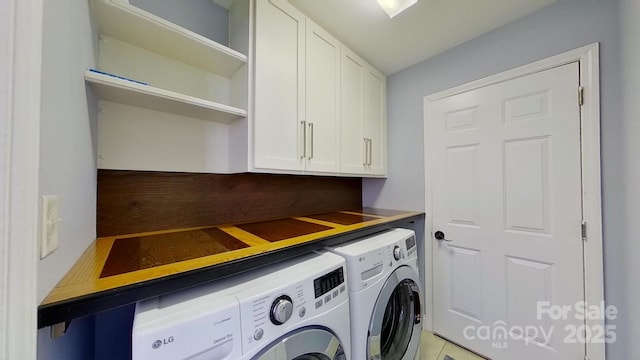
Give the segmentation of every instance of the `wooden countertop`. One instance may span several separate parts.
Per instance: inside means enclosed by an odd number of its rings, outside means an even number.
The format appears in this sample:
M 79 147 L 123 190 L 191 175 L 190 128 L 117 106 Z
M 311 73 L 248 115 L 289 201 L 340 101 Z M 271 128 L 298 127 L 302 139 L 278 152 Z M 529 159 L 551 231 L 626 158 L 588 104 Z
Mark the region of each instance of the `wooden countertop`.
M 423 213 L 366 208 L 353 211 L 341 211 L 265 221 L 153 232 L 98 238 L 88 248 L 68 273 L 50 293 L 38 308 L 38 327 L 40 328 L 135 302 L 144 299 L 180 290 L 315 250 L 348 241 L 396 226 L 401 223 L 423 217 Z

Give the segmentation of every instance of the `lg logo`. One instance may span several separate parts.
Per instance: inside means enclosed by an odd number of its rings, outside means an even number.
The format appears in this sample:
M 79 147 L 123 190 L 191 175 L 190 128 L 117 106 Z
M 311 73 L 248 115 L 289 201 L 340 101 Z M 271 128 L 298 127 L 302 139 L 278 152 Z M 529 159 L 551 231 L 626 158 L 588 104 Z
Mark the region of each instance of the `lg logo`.
M 165 339 L 159 340 L 157 340 L 152 343 L 152 347 L 153 349 L 157 349 L 161 347 L 162 345 L 166 345 L 171 343 L 174 342 L 174 338 L 173 336 L 169 336 L 171 337 Z

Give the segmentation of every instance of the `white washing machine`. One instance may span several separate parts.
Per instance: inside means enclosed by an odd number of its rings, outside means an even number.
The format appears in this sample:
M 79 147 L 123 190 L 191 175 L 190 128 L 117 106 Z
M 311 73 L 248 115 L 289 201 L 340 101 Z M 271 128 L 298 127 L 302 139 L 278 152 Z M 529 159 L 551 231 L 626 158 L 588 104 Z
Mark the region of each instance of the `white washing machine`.
M 163 360 L 167 359 L 216 360 L 350 360 L 350 346 L 349 305 L 345 261 L 342 257 L 327 252 L 312 254 L 245 273 L 211 284 L 137 303 L 133 327 L 133 360 Z
M 412 230 L 402 229 L 394 229 L 383 233 L 328 249 L 345 258 L 347 262 L 347 275 L 349 287 L 351 310 L 351 330 L 352 360 L 414 360 L 419 356 L 422 304 L 417 262 L 417 250 L 415 234 Z

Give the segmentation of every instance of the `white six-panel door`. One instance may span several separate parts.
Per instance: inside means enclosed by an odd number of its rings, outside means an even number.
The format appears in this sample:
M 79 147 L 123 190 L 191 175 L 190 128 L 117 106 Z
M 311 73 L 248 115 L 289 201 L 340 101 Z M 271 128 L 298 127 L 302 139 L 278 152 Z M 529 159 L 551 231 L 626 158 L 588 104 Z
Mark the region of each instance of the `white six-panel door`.
M 557 321 L 537 312 L 539 302 L 571 307 L 584 299 L 581 189 L 580 119 L 577 93 L 579 82 L 578 63 L 574 63 L 425 103 L 425 117 L 429 131 L 425 146 L 431 163 L 432 230 L 444 232 L 444 240 L 434 241 L 433 257 L 434 301 L 434 331 L 442 336 L 496 360 L 583 359 L 585 354 L 584 343 L 565 341 L 570 329 L 585 324 L 571 312 Z M 483 331 L 490 329 L 488 338 Z

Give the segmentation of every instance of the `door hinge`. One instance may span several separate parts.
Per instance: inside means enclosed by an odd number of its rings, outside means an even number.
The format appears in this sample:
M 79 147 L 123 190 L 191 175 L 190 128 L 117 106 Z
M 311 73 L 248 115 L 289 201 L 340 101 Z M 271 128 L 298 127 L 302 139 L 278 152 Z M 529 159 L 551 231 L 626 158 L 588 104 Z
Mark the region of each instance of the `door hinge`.
M 581 224 L 581 236 L 583 241 L 586 241 L 587 239 L 587 223 L 586 221 L 582 221 Z
M 584 88 L 581 86 L 579 86 L 578 89 L 578 105 L 581 106 L 584 104 Z

